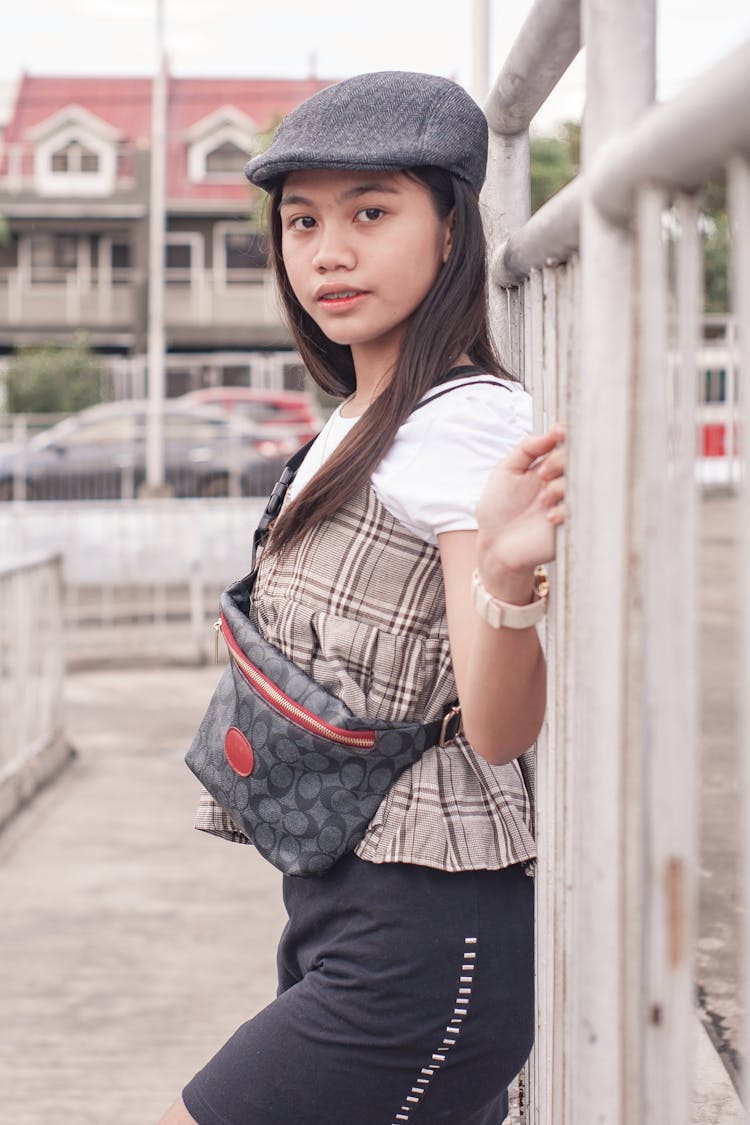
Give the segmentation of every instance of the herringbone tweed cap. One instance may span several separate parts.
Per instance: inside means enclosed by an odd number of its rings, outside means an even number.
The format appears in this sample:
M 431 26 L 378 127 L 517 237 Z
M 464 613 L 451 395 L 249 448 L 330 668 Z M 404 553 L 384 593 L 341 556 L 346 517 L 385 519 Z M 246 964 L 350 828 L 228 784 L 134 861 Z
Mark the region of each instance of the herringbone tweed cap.
M 269 148 L 249 161 L 244 172 L 252 183 L 269 190 L 287 172 L 308 168 L 359 170 L 395 170 L 423 166 L 437 166 L 467 181 L 478 194 L 484 181 L 487 155 L 487 122 L 481 109 L 463 88 L 451 80 L 429 74 L 395 71 L 362 74 L 325 88 L 294 108 L 282 121 Z

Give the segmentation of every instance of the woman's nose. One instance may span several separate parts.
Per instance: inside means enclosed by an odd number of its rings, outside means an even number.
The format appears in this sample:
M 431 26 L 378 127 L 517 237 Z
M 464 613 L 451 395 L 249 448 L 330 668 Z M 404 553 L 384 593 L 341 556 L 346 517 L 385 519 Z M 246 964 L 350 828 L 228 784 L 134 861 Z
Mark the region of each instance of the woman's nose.
M 333 225 L 330 225 L 320 230 L 312 263 L 314 268 L 320 272 L 328 272 L 339 268 L 352 269 L 355 264 L 355 256 L 346 232 Z

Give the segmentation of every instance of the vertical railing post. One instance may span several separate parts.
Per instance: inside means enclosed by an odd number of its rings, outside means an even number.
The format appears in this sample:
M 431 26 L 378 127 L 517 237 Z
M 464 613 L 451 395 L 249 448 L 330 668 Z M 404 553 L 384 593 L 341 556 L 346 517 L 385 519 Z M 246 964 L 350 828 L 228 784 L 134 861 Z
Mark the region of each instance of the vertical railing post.
M 634 456 L 639 475 L 633 503 L 633 559 L 642 607 L 641 627 L 632 633 L 642 652 L 643 668 L 632 693 L 638 708 L 631 718 L 633 814 L 626 818 L 630 880 L 643 905 L 641 942 L 643 967 L 628 989 L 631 1023 L 642 1042 L 642 1123 L 648 1125 L 685 1122 L 691 1117 L 693 1022 L 692 954 L 695 893 L 698 693 L 697 662 L 697 558 L 694 461 L 695 365 L 700 287 L 697 211 L 693 200 L 682 198 L 676 211 L 681 221 L 675 257 L 677 288 L 677 339 L 670 338 L 670 274 L 664 216 L 668 198 L 663 190 L 647 186 L 638 192 L 636 216 L 638 247 L 637 295 L 638 351 L 634 385 L 636 394 Z
M 530 160 L 529 137 L 527 129 L 507 136 L 490 128 L 487 178 L 482 195 L 482 211 L 489 247 L 501 246 L 510 233 L 524 225 L 530 214 Z M 503 366 L 511 373 L 519 375 L 521 371 L 521 355 L 522 309 L 518 287 L 491 285 L 489 295 L 490 317 L 496 347 Z
M 500 358 L 508 370 L 521 377 L 534 396 L 534 427 L 539 430 L 552 421 L 559 405 L 555 394 L 547 401 L 545 388 L 551 383 L 559 349 L 557 283 L 552 270 L 536 271 L 524 282 L 504 268 L 502 248 L 508 237 L 524 225 L 530 216 L 530 161 L 529 122 L 580 49 L 580 9 L 578 0 L 561 0 L 555 4 L 538 2 L 533 6 L 517 40 L 492 89 L 486 106 L 490 135 L 487 181 L 482 197 L 484 223 L 492 252 L 491 321 Z M 536 892 L 537 916 L 537 1021 L 535 1049 L 521 1083 L 525 1096 L 523 1109 L 513 1117 L 514 1125 L 551 1125 L 562 1120 L 559 1095 L 561 1079 L 552 1059 L 558 1030 L 565 1013 L 561 998 L 566 982 L 556 935 L 568 925 L 554 886 L 562 867 L 556 863 L 559 836 L 567 822 L 566 810 L 559 806 L 555 756 L 561 731 L 545 729 L 540 739 L 537 826 L 539 858 Z M 557 589 L 560 611 L 547 637 L 548 648 L 565 645 L 564 621 L 567 602 L 563 589 Z M 560 671 L 551 653 L 552 675 Z
M 747 383 L 750 373 L 750 160 L 744 157 L 735 157 L 728 166 L 728 190 L 729 217 L 733 232 L 732 281 L 732 303 L 737 322 L 739 365 L 743 380 L 740 386 L 740 442 L 744 475 L 740 484 L 738 517 L 741 529 L 741 573 L 746 579 L 750 571 L 750 488 L 748 484 L 748 449 L 750 441 L 750 388 Z M 741 946 L 741 963 L 744 967 L 744 1049 L 741 1053 L 746 1061 L 750 1056 L 750 977 L 750 826 L 750 599 L 746 580 L 741 586 L 743 593 L 740 630 L 739 667 L 735 687 L 739 712 L 739 727 L 741 735 L 740 778 L 742 801 L 742 904 L 743 930 Z M 744 1077 L 744 1101 L 747 1106 L 750 1093 L 750 1082 Z
M 490 246 L 496 254 L 507 237 L 525 223 L 530 213 L 530 178 L 529 125 L 535 113 L 580 49 L 579 0 L 558 0 L 554 3 L 534 3 L 515 43 L 491 90 L 486 106 L 490 135 L 487 180 L 482 196 L 484 220 Z M 520 293 L 514 279 L 508 277 L 502 286 L 492 286 L 490 290 L 490 310 L 497 347 L 503 364 L 516 374 L 520 369 L 511 343 L 519 337 L 521 312 Z M 501 271 L 493 267 L 495 278 Z
M 639 750 L 628 729 L 638 652 L 630 637 L 638 596 L 629 567 L 632 546 L 626 517 L 633 480 L 633 252 L 629 231 L 612 225 L 597 210 L 584 181 L 581 221 L 581 347 L 579 371 L 573 372 L 575 409 L 571 422 L 570 465 L 571 551 L 576 564 L 571 573 L 575 681 L 573 815 L 572 957 L 578 969 L 571 977 L 571 1125 L 641 1125 L 640 1045 L 634 1014 L 624 1000 L 640 971 L 640 897 L 633 894 L 626 874 L 625 794 Z M 653 99 L 655 66 L 655 0 L 584 0 L 582 8 L 587 57 L 587 95 L 583 134 L 583 173 L 605 141 L 634 122 Z

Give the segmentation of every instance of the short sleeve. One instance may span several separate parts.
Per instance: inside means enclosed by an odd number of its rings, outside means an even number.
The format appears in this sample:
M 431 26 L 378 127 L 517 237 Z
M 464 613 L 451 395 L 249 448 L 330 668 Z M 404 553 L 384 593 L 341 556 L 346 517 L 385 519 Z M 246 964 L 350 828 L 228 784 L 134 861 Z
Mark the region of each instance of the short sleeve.
M 449 531 L 477 529 L 475 509 L 488 475 L 532 429 L 531 398 L 520 384 L 498 380 L 495 384 L 475 383 L 458 387 L 427 402 L 412 414 L 400 429 L 391 448 L 372 476 L 372 485 L 384 505 L 396 519 L 423 540 L 436 544 L 438 534 Z

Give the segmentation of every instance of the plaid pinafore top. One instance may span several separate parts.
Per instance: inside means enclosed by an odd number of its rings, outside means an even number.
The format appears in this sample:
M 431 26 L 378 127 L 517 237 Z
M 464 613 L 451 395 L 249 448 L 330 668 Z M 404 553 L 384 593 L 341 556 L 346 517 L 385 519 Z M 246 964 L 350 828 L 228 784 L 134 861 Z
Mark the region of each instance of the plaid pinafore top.
M 252 604 L 257 624 L 265 637 L 327 690 L 341 698 L 356 716 L 369 721 L 434 720 L 457 698 L 450 653 L 439 549 L 415 536 L 392 516 L 368 484 L 330 519 L 311 529 L 299 544 L 277 556 L 262 556 Z M 493 766 L 474 753 L 463 735 L 445 746 L 432 748 L 396 781 L 374 816 L 355 853 L 366 861 L 412 863 L 449 871 L 503 867 L 535 857 L 533 830 L 533 750 L 507 765 Z M 207 793 L 203 794 L 194 827 L 240 842 L 249 843 Z

